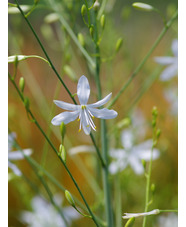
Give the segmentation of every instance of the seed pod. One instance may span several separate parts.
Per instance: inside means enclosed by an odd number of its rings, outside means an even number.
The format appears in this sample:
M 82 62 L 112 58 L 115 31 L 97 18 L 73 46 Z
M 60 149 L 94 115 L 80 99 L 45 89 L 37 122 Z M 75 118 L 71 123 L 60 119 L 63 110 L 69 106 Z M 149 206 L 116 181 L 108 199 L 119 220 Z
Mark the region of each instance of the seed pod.
M 74 207 L 75 207 L 75 202 L 71 194 L 68 190 L 65 190 L 65 196 L 69 203 Z
M 123 43 L 123 39 L 121 38 L 119 38 L 116 43 L 116 46 L 115 49 L 117 53 L 120 49 Z
M 135 3 L 133 3 L 132 6 L 137 9 L 143 11 L 153 11 L 154 8 L 150 5 L 148 4 L 137 2 Z
M 83 37 L 82 33 L 78 33 L 78 39 L 81 45 L 84 47 L 85 45 L 84 37 Z
M 125 227 L 132 227 L 135 221 L 135 217 L 133 217 L 129 219 L 125 225 Z
M 25 81 L 23 77 L 21 77 L 19 81 L 19 86 L 21 91 L 23 92 L 24 90 L 25 85 Z
M 105 26 L 105 15 L 103 14 L 100 19 L 100 23 L 103 30 Z
M 87 10 L 85 4 L 83 4 L 81 8 L 81 13 L 83 18 L 85 15 Z
M 62 159 L 64 162 L 65 164 L 66 162 L 66 152 L 65 147 L 61 144 L 60 143 L 59 150 L 59 154 Z

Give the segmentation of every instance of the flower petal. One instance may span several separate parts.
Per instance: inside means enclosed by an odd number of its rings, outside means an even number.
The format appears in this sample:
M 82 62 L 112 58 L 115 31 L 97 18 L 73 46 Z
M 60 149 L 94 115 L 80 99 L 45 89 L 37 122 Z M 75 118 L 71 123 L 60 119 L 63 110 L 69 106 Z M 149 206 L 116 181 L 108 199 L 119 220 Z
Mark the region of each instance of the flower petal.
M 105 119 L 111 119 L 115 118 L 118 114 L 116 111 L 107 109 L 106 108 L 100 109 L 90 108 L 92 107 L 87 106 L 87 108 L 91 113 L 92 115 L 98 118 Z
M 24 155 L 20 152 L 22 151 L 12 151 L 14 152 L 9 152 L 8 155 L 8 159 L 11 160 L 17 160 L 24 159 Z M 23 152 L 25 155 L 30 156 L 32 154 L 32 150 L 30 149 L 24 149 Z
M 108 102 L 112 95 L 112 93 L 111 93 L 104 98 L 97 102 L 92 104 L 89 104 L 86 106 L 91 107 L 99 107 L 103 105 Z
M 12 169 L 12 170 L 17 176 L 21 176 L 22 174 L 20 170 L 19 170 L 17 166 L 9 161 L 8 162 L 8 167 Z
M 132 131 L 128 129 L 129 130 L 123 130 L 121 134 L 121 140 L 122 144 L 125 149 L 130 150 L 132 148 L 133 144 L 134 137 Z
M 88 118 L 85 116 L 85 111 L 82 111 L 81 118 L 81 123 L 84 131 L 86 135 L 89 135 L 91 131 L 91 129 Z
M 53 102 L 59 107 L 66 110 L 73 111 L 78 109 L 78 105 L 67 103 L 62 101 L 54 100 Z
M 110 157 L 117 159 L 120 159 L 127 158 L 127 154 L 125 150 L 123 149 L 111 149 L 109 152 Z
M 175 61 L 175 57 L 171 57 L 168 56 L 164 57 L 156 57 L 154 58 L 156 62 L 162 65 L 166 65 L 173 64 Z
M 177 75 L 177 72 L 178 68 L 177 64 L 174 64 L 170 66 L 165 69 L 160 76 L 160 80 L 162 81 L 166 81 Z
M 62 121 L 63 122 L 65 123 L 63 124 L 67 124 L 72 121 L 73 121 L 77 118 L 79 114 L 79 110 L 72 112 L 64 112 L 59 114 L 52 119 L 51 123 L 54 125 L 60 125 Z
M 139 175 L 143 173 L 144 172 L 144 168 L 140 159 L 137 158 L 133 155 L 131 155 L 128 161 L 129 161 L 131 167 L 137 175 Z
M 178 41 L 176 38 L 174 41 L 173 39 L 172 46 L 172 50 L 175 56 L 177 57 L 178 55 Z
M 90 88 L 89 83 L 87 78 L 83 75 L 84 76 L 81 76 L 78 82 L 77 89 L 77 93 L 79 101 L 81 105 L 86 105 L 89 98 L 90 92 Z

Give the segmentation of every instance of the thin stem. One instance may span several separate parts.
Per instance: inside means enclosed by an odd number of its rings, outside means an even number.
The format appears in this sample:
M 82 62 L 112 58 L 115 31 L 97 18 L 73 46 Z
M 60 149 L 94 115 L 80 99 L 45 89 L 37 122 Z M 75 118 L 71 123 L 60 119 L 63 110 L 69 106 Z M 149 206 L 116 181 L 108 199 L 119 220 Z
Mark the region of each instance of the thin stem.
M 131 76 L 127 81 L 122 87 L 120 90 L 112 100 L 108 106 L 107 108 L 111 108 L 115 103 L 121 95 L 126 89 L 130 84 L 135 77 L 144 65 L 152 53 L 164 36 L 177 17 L 178 15 L 178 11 L 176 11 L 172 18 L 167 22 L 166 27 L 165 25 L 162 31 L 156 40 L 147 54 L 143 59 Z
M 60 160 L 68 173 L 72 180 L 79 193 L 83 200 L 89 212 L 92 217 L 93 220 L 97 227 L 98 226 L 99 226 L 96 219 L 89 206 L 80 189 L 76 181 L 72 175 L 66 164 L 58 154 L 58 152 L 53 144 L 47 136 L 36 119 L 33 114 L 29 108 L 29 107 L 26 108 L 27 112 L 30 116 L 32 120 L 36 125 L 47 141 L 51 147 L 57 155 Z M 12 75 L 8 74 L 10 79 L 12 83 L 16 89 L 22 101 L 24 102 L 24 100 L 25 100 L 23 95 L 20 91 L 15 82 L 11 76 Z
M 67 87 L 63 80 L 61 78 L 53 64 L 46 51 L 40 40 L 31 24 L 28 19 L 29 18 L 26 18 L 24 13 L 20 7 L 18 2 L 15 0 L 17 4 L 17 6 L 27 23 L 34 35 L 43 51 L 46 57 L 47 58 L 50 65 L 53 70 L 64 87 L 68 93 L 75 105 L 76 104 L 77 106 L 77 103 L 69 89 Z M 102 166 L 104 166 L 104 162 L 100 152 L 98 148 L 95 143 L 95 140 L 92 133 L 90 133 L 91 138 L 94 145 L 96 149 L 96 151 L 100 159 Z M 63 22 L 65 23 L 64 27 L 69 31 L 73 33 L 71 38 L 75 36 L 76 40 L 77 39 L 72 30 L 71 29 L 65 20 Z M 78 44 L 79 45 L 80 45 L 78 40 L 77 40 Z M 81 47 L 83 48 L 82 45 Z
M 104 186 L 105 206 L 105 210 L 106 214 L 107 224 L 108 227 L 112 227 L 113 225 L 113 220 L 111 204 L 110 189 L 109 181 L 108 176 L 108 156 L 107 139 L 106 124 L 104 119 L 101 119 L 101 136 L 102 148 L 103 156 L 105 161 L 105 165 L 103 169 L 103 182 Z M 97 41 L 99 40 L 98 33 L 99 35 L 98 31 L 97 22 L 95 12 L 94 14 L 95 32 L 95 36 L 96 44 L 95 42 L 96 48 L 95 47 L 96 55 L 96 67 L 95 76 L 96 84 L 98 92 L 98 99 L 101 99 L 102 97 L 101 91 L 100 74 L 100 63 L 101 65 L 100 56 L 100 51 L 99 46 Z

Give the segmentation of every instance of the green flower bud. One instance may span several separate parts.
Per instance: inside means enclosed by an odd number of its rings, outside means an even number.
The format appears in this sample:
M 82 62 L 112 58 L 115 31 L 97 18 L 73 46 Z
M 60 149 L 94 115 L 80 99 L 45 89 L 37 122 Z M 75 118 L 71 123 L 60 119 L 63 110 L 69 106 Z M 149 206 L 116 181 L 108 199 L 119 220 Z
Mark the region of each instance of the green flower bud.
M 27 96 L 26 98 L 25 96 L 24 100 L 24 104 L 26 109 L 28 110 L 29 108 L 30 102 Z
M 105 26 L 105 15 L 102 15 L 100 19 L 100 23 L 103 30 Z
M 78 79 L 75 73 L 69 65 L 65 65 L 63 68 L 65 74 L 67 74 L 67 75 L 72 81 L 77 82 Z
M 152 123 L 153 129 L 156 125 L 156 119 L 154 119 L 153 118 Z
M 84 37 L 83 37 L 82 33 L 78 33 L 78 39 L 81 45 L 84 47 L 85 45 Z
M 115 49 L 117 53 L 120 49 L 123 43 L 123 39 L 121 38 L 119 38 L 116 43 L 116 46 Z
M 94 32 L 94 29 L 93 24 L 89 29 L 90 34 L 93 39 Z
M 84 18 L 85 15 L 87 10 L 85 4 L 83 4 L 81 8 L 81 13 Z
M 63 140 L 66 132 L 66 127 L 63 121 L 60 126 L 60 131 L 62 138 Z
M 155 184 L 151 184 L 151 190 L 153 194 L 154 194 L 156 187 L 155 189 Z
M 161 134 L 161 130 L 159 128 L 156 133 L 157 140 L 159 138 Z
M 68 190 L 65 190 L 65 196 L 69 203 L 74 207 L 75 207 L 75 202 L 71 194 Z
M 145 170 L 146 168 L 146 162 L 143 158 L 141 161 L 144 168 Z
M 99 0 L 96 0 L 93 6 L 94 10 L 97 11 L 99 9 L 100 5 L 101 4 L 97 1 Z
M 133 217 L 129 219 L 125 225 L 125 227 L 132 227 L 135 221 L 135 217 Z
M 156 106 L 154 106 L 152 110 L 152 115 L 155 117 L 159 116 L 158 115 L 158 111 Z
M 21 77 L 19 81 L 19 86 L 21 91 L 23 92 L 24 90 L 25 85 L 25 81 L 23 77 Z
M 62 159 L 64 162 L 65 164 L 66 162 L 66 152 L 65 147 L 61 144 L 60 143 L 59 150 L 59 154 Z
M 137 9 L 143 11 L 153 11 L 154 8 L 150 5 L 144 3 L 136 2 L 137 3 L 133 3 L 132 6 Z

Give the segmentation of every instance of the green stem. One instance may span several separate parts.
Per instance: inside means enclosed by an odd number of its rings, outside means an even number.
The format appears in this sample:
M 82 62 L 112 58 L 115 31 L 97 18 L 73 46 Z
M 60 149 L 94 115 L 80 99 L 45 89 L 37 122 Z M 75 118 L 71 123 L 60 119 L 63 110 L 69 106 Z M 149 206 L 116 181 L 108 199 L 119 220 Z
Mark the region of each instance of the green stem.
M 53 70 L 64 87 L 68 93 L 75 105 L 76 104 L 77 106 L 77 103 L 69 89 L 67 87 L 63 80 L 61 78 L 53 64 L 46 51 L 39 38 L 36 33 L 34 29 L 27 18 L 26 18 L 24 13 L 20 7 L 18 2 L 16 1 L 18 0 L 15 0 L 17 4 L 17 6 L 25 20 L 26 20 L 27 23 L 34 35 L 43 51 L 46 57 L 47 58 L 50 65 Z M 104 162 L 101 156 L 101 154 L 97 146 L 95 146 L 96 150 L 96 152 L 97 152 L 101 162 L 104 167 Z M 65 25 L 64 25 L 65 28 L 73 33 L 73 37 L 75 36 L 73 32 L 65 20 Z M 90 133 L 91 138 L 94 145 L 95 145 L 95 141 L 92 133 Z M 80 42 L 77 40 L 78 43 Z M 66 24 L 67 27 L 65 27 Z M 77 44 L 79 45 L 80 45 L 80 44 Z
M 27 112 L 31 117 L 31 118 L 36 125 L 47 141 L 51 147 L 57 155 L 60 160 L 68 173 L 74 184 L 83 200 L 89 212 L 92 217 L 93 220 L 97 227 L 98 226 L 99 226 L 95 217 L 90 208 L 81 191 L 76 181 L 72 175 L 66 164 L 58 154 L 58 152 L 53 144 L 47 136 L 43 130 L 40 125 L 37 121 L 33 114 L 29 108 L 26 108 Z M 23 95 L 20 91 L 15 82 L 9 73 L 9 77 L 12 83 L 16 89 L 22 101 L 24 102 L 24 100 L 25 100 Z
M 108 156 L 107 139 L 107 135 L 106 124 L 104 119 L 101 119 L 101 139 L 102 147 L 103 157 L 105 161 L 105 166 L 103 166 L 103 183 L 104 187 L 105 205 L 105 210 L 106 214 L 107 224 L 108 227 L 112 227 L 113 225 L 113 220 L 111 204 L 110 188 L 108 176 Z M 98 92 L 98 99 L 101 99 L 102 97 L 101 91 L 100 74 L 100 62 L 101 64 L 100 57 L 100 51 L 99 46 L 97 42 L 99 38 L 98 36 L 99 32 L 98 34 L 97 22 L 95 12 L 94 15 L 95 30 L 96 50 L 96 67 L 95 76 L 96 84 Z
M 130 84 L 135 77 L 141 69 L 148 59 L 152 53 L 164 36 L 177 17 L 178 15 L 178 11 L 176 11 L 176 12 L 173 16 L 167 23 L 164 27 L 162 31 L 156 40 L 151 48 L 147 54 L 143 59 L 131 76 L 112 100 L 108 106 L 107 108 L 111 108 L 115 103 L 121 95 L 126 89 Z

